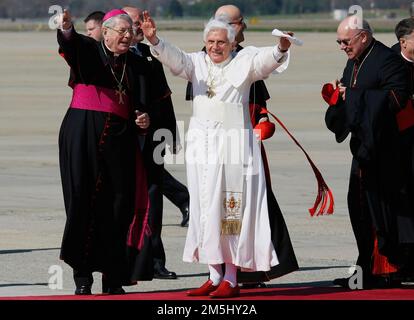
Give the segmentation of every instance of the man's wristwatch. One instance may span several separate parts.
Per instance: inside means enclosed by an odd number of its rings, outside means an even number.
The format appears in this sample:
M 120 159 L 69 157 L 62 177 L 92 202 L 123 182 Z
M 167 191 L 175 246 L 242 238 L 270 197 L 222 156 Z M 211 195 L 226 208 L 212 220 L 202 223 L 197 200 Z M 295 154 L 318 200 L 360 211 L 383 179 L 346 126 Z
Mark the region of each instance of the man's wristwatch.
M 279 45 L 278 48 L 279 52 L 284 53 L 285 53 L 289 50 L 288 49 L 284 50 L 281 49 Z

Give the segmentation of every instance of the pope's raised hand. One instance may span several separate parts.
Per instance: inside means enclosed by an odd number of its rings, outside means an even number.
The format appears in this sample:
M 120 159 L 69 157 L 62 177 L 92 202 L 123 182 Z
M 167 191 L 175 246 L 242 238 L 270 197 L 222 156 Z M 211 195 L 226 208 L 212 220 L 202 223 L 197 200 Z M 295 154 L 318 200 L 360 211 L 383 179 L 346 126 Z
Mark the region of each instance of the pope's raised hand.
M 148 11 L 144 11 L 143 14 L 143 21 L 141 25 L 141 28 L 144 34 L 147 39 L 151 44 L 155 45 L 158 43 L 158 39 L 156 35 L 156 26 L 154 21 L 151 17 Z
M 280 39 L 280 41 L 279 45 L 281 50 L 285 51 L 289 49 L 291 45 L 291 43 L 289 39 L 285 37 L 282 36 Z M 283 32 L 291 36 L 295 35 L 294 34 L 293 32 L 289 31 L 285 32 Z

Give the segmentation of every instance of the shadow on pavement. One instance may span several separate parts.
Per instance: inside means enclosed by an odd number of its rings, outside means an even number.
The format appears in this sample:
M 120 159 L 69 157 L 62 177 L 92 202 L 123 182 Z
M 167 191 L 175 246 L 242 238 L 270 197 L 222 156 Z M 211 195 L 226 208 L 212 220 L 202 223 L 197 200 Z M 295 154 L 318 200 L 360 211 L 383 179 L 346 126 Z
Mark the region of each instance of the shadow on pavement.
M 209 273 L 200 273 L 198 274 L 177 274 L 177 277 L 182 278 L 200 277 L 204 276 L 208 277 L 209 275 Z
M 0 288 L 11 287 L 29 286 L 48 286 L 48 283 L 10 283 L 8 284 L 0 284 Z
M 345 265 L 347 266 L 320 266 L 304 267 L 300 267 L 298 271 L 314 271 L 328 269 L 342 269 L 347 268 L 348 270 L 351 266 L 349 265 Z
M 24 249 L 6 250 L 0 250 L 0 254 L 15 254 L 31 252 L 43 251 L 47 251 L 60 250 L 60 248 L 40 248 L 38 249 Z

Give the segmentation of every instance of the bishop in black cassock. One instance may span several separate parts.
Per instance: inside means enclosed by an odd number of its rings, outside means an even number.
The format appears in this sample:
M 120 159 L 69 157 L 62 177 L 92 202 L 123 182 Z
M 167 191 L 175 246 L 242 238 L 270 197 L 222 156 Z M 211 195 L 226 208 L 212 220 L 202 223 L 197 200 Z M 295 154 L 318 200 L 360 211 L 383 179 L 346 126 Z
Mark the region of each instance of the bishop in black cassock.
M 71 79 L 70 84 L 73 89 L 72 101 L 62 123 L 59 136 L 59 155 L 63 192 L 67 219 L 63 237 L 60 257 L 73 268 L 77 294 L 90 294 L 90 289 L 93 281 L 92 272 L 98 271 L 103 273 L 103 289 L 105 293 L 123 293 L 121 286 L 130 284 L 137 280 L 133 271 L 136 267 L 134 259 L 138 253 L 150 257 L 150 230 L 148 222 L 148 199 L 145 172 L 143 168 L 143 159 L 137 138 L 146 132 L 136 125 L 136 111 L 147 112 L 149 106 L 157 97 L 157 90 L 145 64 L 134 58 L 127 44 L 131 36 L 130 27 L 129 17 L 119 9 L 109 12 L 104 20 L 114 19 L 115 25 L 107 29 L 107 37 L 115 38 L 119 46 L 126 46 L 126 51 L 119 54 L 109 49 L 106 41 L 98 42 L 91 38 L 78 34 L 72 25 L 67 11 L 64 15 L 64 31 L 59 30 L 57 35 L 60 51 L 71 68 Z M 140 126 L 146 128 L 148 124 Z
M 393 277 L 397 274 L 401 260 L 398 217 L 403 214 L 404 208 L 403 204 L 408 196 L 402 191 L 407 179 L 402 168 L 402 155 L 400 145 L 400 133 L 396 115 L 405 108 L 408 95 L 408 81 L 406 69 L 400 58 L 395 52 L 374 38 L 368 23 L 364 21 L 358 29 L 350 28 L 353 17 L 348 17 L 338 27 L 338 42 L 349 58 L 338 86 L 341 96 L 337 103 L 328 108 L 325 119 L 327 126 L 335 135 L 337 142 L 343 142 L 351 132 L 350 147 L 353 156 L 348 193 L 348 205 L 350 218 L 358 249 L 359 255 L 356 264 L 362 268 L 365 288 L 374 287 L 391 286 L 400 282 Z M 348 287 L 349 283 L 347 278 L 334 280 L 335 284 Z

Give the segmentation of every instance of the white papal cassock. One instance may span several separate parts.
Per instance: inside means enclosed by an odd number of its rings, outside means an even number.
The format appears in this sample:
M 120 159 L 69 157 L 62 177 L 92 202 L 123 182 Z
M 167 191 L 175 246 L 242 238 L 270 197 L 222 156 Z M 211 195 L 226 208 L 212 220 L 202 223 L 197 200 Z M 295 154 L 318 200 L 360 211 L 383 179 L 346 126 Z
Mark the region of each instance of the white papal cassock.
M 200 52 L 188 54 L 161 39 L 157 45 L 151 47 L 152 54 L 170 69 L 173 74 L 192 82 L 194 98 L 193 103 L 193 112 L 187 134 L 186 159 L 188 186 L 190 197 L 190 219 L 183 257 L 185 262 L 198 262 L 210 264 L 232 263 L 248 271 L 267 271 L 279 262 L 272 243 L 269 223 L 265 177 L 259 142 L 253 131 L 249 115 L 249 90 L 253 82 L 266 78 L 272 73 L 278 73 L 285 70 L 289 62 L 289 53 L 280 53 L 277 46 L 261 48 L 247 47 L 220 64 L 214 64 L 206 53 Z M 211 93 L 209 98 L 207 92 Z

